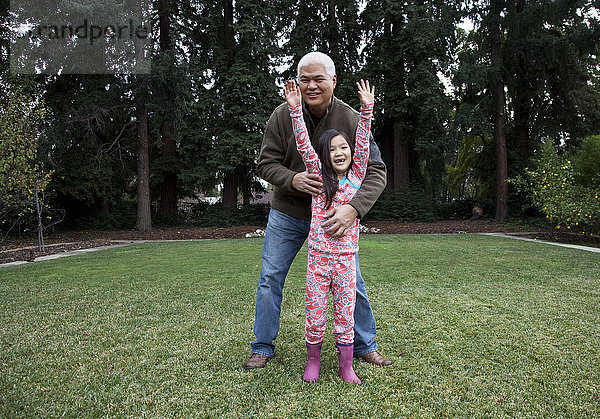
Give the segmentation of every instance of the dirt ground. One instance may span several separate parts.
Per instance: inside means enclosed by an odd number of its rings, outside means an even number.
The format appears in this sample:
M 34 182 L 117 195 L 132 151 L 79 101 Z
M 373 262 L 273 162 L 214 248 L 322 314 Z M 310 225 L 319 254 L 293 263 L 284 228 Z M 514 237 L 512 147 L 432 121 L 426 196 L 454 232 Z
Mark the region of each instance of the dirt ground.
M 149 233 L 141 233 L 134 230 L 130 231 L 102 231 L 98 230 L 72 231 L 56 233 L 45 239 L 45 247 L 44 251 L 38 251 L 37 237 L 28 237 L 7 239 L 0 247 L 0 263 L 5 263 L 17 261 L 32 261 L 37 257 L 80 249 L 84 249 L 116 244 L 124 241 L 147 240 L 178 240 L 243 238 L 259 229 L 264 229 L 264 226 L 237 226 L 226 228 L 174 227 L 158 227 Z M 524 227 L 501 225 L 492 220 L 483 220 L 474 221 L 454 220 L 422 223 L 386 221 L 374 221 L 365 223 L 365 227 L 379 229 L 378 234 L 459 234 L 499 232 L 508 233 L 525 237 L 551 241 L 600 247 L 600 239 L 588 238 L 554 230 L 534 231 L 529 230 L 525 231 Z

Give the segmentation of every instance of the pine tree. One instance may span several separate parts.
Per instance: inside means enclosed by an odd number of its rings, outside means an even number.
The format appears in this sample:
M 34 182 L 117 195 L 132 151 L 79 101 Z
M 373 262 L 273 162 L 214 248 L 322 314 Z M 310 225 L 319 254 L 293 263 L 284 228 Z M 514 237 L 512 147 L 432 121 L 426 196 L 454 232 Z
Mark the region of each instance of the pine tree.
M 528 165 L 530 158 L 542 140 L 550 139 L 570 145 L 576 144 L 576 139 L 594 132 L 600 113 L 596 105 L 600 100 L 600 90 L 595 88 L 591 71 L 598 47 L 599 20 L 590 12 L 591 4 L 585 1 L 555 1 L 496 0 L 491 3 L 480 1 L 468 2 L 469 17 L 475 22 L 475 28 L 465 40 L 464 49 L 460 55 L 460 65 L 454 77 L 459 105 L 456 115 L 456 121 L 464 136 L 476 133 L 483 138 L 494 130 L 495 157 L 487 161 L 481 160 L 477 165 L 480 179 L 495 178 L 496 186 L 490 190 L 496 202 L 496 217 L 501 220 L 507 217 L 510 198 L 505 179 L 516 175 Z M 491 154 L 486 151 L 482 153 L 482 159 Z M 489 171 L 489 167 L 495 167 L 495 173 Z
M 195 137 L 185 144 L 187 150 L 204 150 L 207 154 L 207 170 L 216 176 L 216 184 L 223 183 L 223 207 L 229 212 L 238 205 L 238 195 L 242 193 L 244 202 L 248 202 L 256 177 L 255 165 L 265 125 L 269 115 L 279 101 L 275 80 L 275 65 L 282 54 L 277 45 L 277 36 L 280 26 L 278 3 L 253 0 L 233 1 L 232 0 L 202 2 L 197 7 L 196 24 L 191 28 L 189 42 L 195 47 L 190 60 L 194 67 L 192 71 L 197 79 L 195 88 L 202 101 L 195 104 L 192 110 L 193 114 L 202 119 L 197 129 Z M 186 174 L 187 178 L 202 178 L 197 169 L 189 168 Z
M 456 6 L 447 2 L 433 0 L 425 2 L 415 1 L 398 3 L 373 0 L 368 2 L 362 16 L 367 37 L 365 51 L 367 65 L 366 72 L 378 87 L 380 103 L 379 108 L 377 137 L 381 143 L 384 156 L 393 156 L 387 161 L 392 171 L 392 183 L 395 191 L 406 188 L 413 182 L 428 182 L 430 187 L 441 182 L 436 178 L 444 164 L 444 155 L 450 143 L 447 129 L 451 108 L 451 99 L 438 75 L 440 73 L 447 74 L 455 49 L 455 25 L 459 16 Z
M 152 230 L 150 185 L 149 152 L 148 121 L 148 110 L 147 106 L 148 98 L 148 93 L 147 78 L 143 76 L 138 76 L 138 85 L 134 94 L 136 105 L 137 139 L 138 137 L 137 162 L 137 205 L 136 230 L 143 232 L 148 232 Z
M 353 106 L 357 106 L 355 83 L 359 77 L 357 73 L 362 67 L 359 54 L 361 42 L 361 31 L 358 2 L 354 0 L 301 0 L 290 5 L 289 20 L 289 38 L 284 47 L 286 54 L 292 58 L 292 64 L 284 75 L 286 79 L 295 79 L 297 75 L 297 65 L 302 56 L 311 51 L 319 51 L 325 53 L 331 57 L 336 67 L 337 81 L 335 95 Z
M 507 161 L 506 138 L 506 110 L 505 87 L 503 76 L 504 65 L 502 57 L 501 36 L 501 15 L 503 8 L 503 0 L 491 0 L 489 13 L 487 17 L 489 49 L 490 48 L 491 63 L 494 73 L 491 81 L 493 96 L 493 105 L 492 110 L 493 114 L 494 138 L 496 157 L 496 221 L 505 221 L 508 216 L 508 176 Z

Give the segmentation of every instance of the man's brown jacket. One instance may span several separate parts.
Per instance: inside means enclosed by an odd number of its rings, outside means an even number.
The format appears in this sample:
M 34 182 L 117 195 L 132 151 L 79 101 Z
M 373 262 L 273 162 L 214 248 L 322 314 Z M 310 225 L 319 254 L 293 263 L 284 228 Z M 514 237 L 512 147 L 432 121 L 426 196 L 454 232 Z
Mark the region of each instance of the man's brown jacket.
M 306 170 L 301 157 L 297 150 L 287 103 L 283 103 L 275 109 L 268 122 L 260 152 L 257 169 L 260 176 L 274 186 L 274 193 L 271 202 L 271 207 L 293 217 L 303 219 L 310 219 L 310 212 L 311 196 L 292 187 L 292 179 L 295 174 Z M 334 96 L 332 101 L 325 114 L 316 126 L 309 114 L 306 104 L 303 104 L 304 118 L 311 136 L 311 141 L 314 145 L 322 133 L 328 129 L 336 129 L 347 134 L 350 139 L 354 141 L 359 118 L 359 113 L 345 103 Z M 386 168 L 381 158 L 381 154 L 371 135 L 369 163 L 366 176 L 359 190 L 350 203 L 358 212 L 358 218 L 362 218 L 370 209 L 386 186 Z

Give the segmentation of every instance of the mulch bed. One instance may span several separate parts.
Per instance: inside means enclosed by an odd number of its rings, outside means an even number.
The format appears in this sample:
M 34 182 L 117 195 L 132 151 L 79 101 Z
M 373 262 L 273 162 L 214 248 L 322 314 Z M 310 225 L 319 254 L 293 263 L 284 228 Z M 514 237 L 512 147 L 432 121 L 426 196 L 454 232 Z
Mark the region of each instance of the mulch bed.
M 244 238 L 246 234 L 254 232 L 258 229 L 264 229 L 264 226 L 237 226 L 226 228 L 174 227 L 158 227 L 149 233 L 141 233 L 134 230 L 130 231 L 102 231 L 98 230 L 72 231 L 56 233 L 45 239 L 46 248 L 42 251 L 38 250 L 36 237 L 13 238 L 8 240 L 0 246 L 0 263 L 5 263 L 17 261 L 32 261 L 37 257 L 81 249 L 86 249 L 120 243 L 119 241 L 150 240 L 186 240 L 209 239 Z M 514 226 L 499 225 L 493 220 L 482 219 L 473 221 L 457 220 L 418 223 L 414 222 L 380 221 L 373 221 L 365 223 L 367 227 L 380 229 L 379 234 L 446 234 L 487 233 L 496 232 L 507 233 L 535 239 L 600 247 L 600 239 L 580 236 L 573 234 L 548 230 L 537 232 L 523 231 L 522 227 Z
M 18 261 L 32 261 L 39 257 L 49 255 L 116 244 L 120 244 L 124 241 L 144 240 L 148 241 L 159 240 L 186 240 L 209 239 L 243 238 L 247 234 L 266 227 L 263 226 L 238 226 L 229 228 L 171 227 L 155 227 L 151 233 L 143 233 L 133 230 L 129 231 L 125 230 L 108 231 L 100 230 L 71 231 L 59 232 L 45 238 L 45 248 L 40 251 L 38 247 L 37 237 L 8 238 L 0 247 L 0 264 Z

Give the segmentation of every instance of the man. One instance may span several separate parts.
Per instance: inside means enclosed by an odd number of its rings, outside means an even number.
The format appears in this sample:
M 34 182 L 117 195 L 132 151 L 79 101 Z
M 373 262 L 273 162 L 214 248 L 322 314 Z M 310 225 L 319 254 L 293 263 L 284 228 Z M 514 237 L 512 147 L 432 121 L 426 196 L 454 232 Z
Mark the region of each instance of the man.
M 244 365 L 245 369 L 263 368 L 274 354 L 275 348 L 274 342 L 279 330 L 282 295 L 285 278 L 292 262 L 309 234 L 311 195 L 321 194 L 322 186 L 317 175 L 308 173 L 297 151 L 287 104 L 283 103 L 272 114 L 267 125 L 258 163 L 258 171 L 261 177 L 275 186 L 262 253 L 262 269 L 258 286 L 255 313 L 254 332 L 257 338 L 251 345 L 251 355 Z M 313 52 L 303 56 L 298 65 L 298 77 L 306 122 L 311 140 L 315 141 L 327 129 L 333 128 L 347 133 L 354 140 L 359 117 L 356 111 L 333 95 L 337 80 L 334 63 L 329 56 L 319 52 Z M 376 201 L 386 184 L 386 169 L 377 146 L 371 137 L 369 162 L 366 176 L 361 187 L 349 204 L 337 207 L 328 213 L 328 221 L 323 224 L 328 234 L 337 237 L 343 236 L 357 217 L 363 217 Z M 391 361 L 379 354 L 375 340 L 376 331 L 374 318 L 356 256 L 356 292 L 354 356 L 360 357 L 367 362 L 382 366 L 391 365 Z

